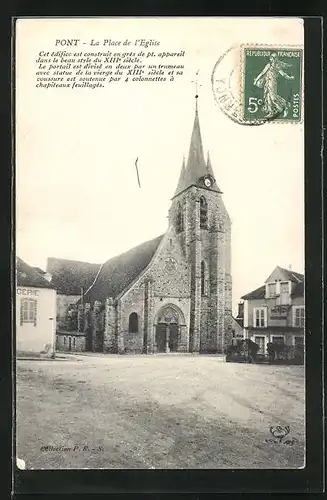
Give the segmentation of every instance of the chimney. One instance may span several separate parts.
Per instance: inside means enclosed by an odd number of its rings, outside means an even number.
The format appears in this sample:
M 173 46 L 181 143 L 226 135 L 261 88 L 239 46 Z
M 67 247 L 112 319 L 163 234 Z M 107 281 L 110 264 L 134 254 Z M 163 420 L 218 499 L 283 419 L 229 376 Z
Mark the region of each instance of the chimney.
M 244 304 L 243 302 L 239 302 L 238 305 L 238 311 L 237 318 L 243 318 L 244 316 Z
M 289 270 L 292 271 L 292 266 L 293 265 L 289 264 Z

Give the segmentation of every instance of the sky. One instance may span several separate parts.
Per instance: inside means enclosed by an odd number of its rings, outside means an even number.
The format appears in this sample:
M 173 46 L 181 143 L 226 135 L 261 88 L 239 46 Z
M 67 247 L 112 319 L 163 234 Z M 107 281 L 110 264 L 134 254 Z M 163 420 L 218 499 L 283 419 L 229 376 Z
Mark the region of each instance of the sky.
M 303 44 L 303 25 L 300 19 L 219 18 L 103 19 L 26 19 L 18 21 L 16 49 L 16 253 L 30 265 L 45 268 L 48 256 L 100 263 L 166 231 L 169 206 L 177 184 L 184 155 L 187 159 L 195 111 L 195 75 L 198 69 L 198 101 L 200 125 L 205 154 L 209 150 L 215 176 L 232 221 L 233 311 L 242 295 L 261 285 L 277 265 L 301 272 L 304 268 L 304 124 L 268 124 L 258 127 L 240 126 L 222 113 L 213 96 L 210 79 L 213 68 L 220 55 L 233 45 L 247 43 L 289 45 Z M 36 59 L 40 50 L 53 52 L 55 39 L 64 38 L 144 38 L 160 40 L 160 49 L 170 51 L 185 50 L 184 74 L 172 83 L 144 82 L 111 84 L 102 89 L 36 89 L 35 84 Z M 141 189 L 138 185 L 135 168 L 137 157 Z

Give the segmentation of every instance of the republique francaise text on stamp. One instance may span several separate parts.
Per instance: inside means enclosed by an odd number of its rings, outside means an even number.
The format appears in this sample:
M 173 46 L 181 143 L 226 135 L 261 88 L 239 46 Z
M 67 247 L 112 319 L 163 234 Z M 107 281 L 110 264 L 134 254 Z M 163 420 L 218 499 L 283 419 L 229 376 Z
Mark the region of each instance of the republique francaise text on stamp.
M 301 122 L 303 117 L 302 94 L 303 88 L 302 81 L 303 51 L 302 48 L 254 46 L 242 46 L 241 82 L 242 80 L 241 91 L 243 99 L 243 107 L 244 119 L 248 122 L 263 120 L 283 122 Z

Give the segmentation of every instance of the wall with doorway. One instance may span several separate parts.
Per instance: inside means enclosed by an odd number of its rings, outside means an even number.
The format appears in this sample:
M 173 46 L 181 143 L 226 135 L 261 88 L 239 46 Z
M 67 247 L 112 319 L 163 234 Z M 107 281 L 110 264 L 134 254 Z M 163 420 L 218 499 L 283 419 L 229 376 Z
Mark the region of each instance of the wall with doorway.
M 84 352 L 86 349 L 86 340 L 85 335 L 73 335 L 67 332 L 64 334 L 56 334 L 56 351 L 79 352 Z

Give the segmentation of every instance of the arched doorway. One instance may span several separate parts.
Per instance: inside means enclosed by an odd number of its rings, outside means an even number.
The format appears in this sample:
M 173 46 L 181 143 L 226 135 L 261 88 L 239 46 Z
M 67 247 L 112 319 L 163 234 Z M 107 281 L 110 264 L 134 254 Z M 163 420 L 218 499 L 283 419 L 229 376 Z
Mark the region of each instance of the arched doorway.
M 182 313 L 176 306 L 168 305 L 162 308 L 157 317 L 156 330 L 156 352 L 176 352 L 180 350 L 181 330 L 181 322 L 184 323 Z

